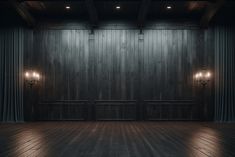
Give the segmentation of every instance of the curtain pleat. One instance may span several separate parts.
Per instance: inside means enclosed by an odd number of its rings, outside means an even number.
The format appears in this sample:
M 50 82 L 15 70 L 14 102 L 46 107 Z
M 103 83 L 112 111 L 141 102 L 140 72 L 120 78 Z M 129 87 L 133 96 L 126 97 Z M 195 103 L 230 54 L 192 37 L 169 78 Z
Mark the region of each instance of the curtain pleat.
M 235 50 L 235 32 L 232 26 L 223 26 L 215 28 L 215 72 L 216 70 L 215 78 L 215 121 L 228 122 L 230 122 L 235 121 L 235 106 L 234 102 L 235 96 L 235 85 L 234 83 L 235 79 L 234 75 L 235 71 L 234 66 L 235 68 L 235 54 L 234 56 Z
M 16 122 L 23 121 L 23 60 L 24 30 L 20 28 L 14 29 L 1 29 L 0 32 L 0 104 L 0 121 L 5 122 Z M 215 121 L 219 121 L 223 122 L 228 121 L 235 121 L 235 55 L 235 32 L 232 26 L 219 26 L 214 29 L 215 39 L 214 37 L 215 49 L 215 104 Z
M 1 62 L 0 67 L 0 120 L 2 122 L 18 122 L 23 121 L 23 80 L 22 76 L 23 70 L 23 30 L 20 28 L 16 28 L 14 29 L 1 29 L 0 32 L 0 58 Z

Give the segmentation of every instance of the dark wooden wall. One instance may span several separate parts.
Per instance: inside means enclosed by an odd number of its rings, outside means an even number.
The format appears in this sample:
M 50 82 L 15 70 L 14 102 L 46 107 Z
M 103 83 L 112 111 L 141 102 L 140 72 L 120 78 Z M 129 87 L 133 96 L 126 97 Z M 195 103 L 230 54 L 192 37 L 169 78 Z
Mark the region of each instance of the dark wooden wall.
M 42 80 L 38 86 L 33 89 L 36 94 L 30 97 L 37 97 L 37 102 L 61 100 L 86 100 L 90 101 L 101 100 L 133 100 L 140 102 L 147 100 L 197 100 L 200 93 L 199 89 L 193 83 L 193 75 L 196 71 L 205 66 L 213 70 L 214 63 L 213 48 L 213 33 L 209 30 L 202 30 L 197 27 L 183 24 L 179 25 L 170 24 L 166 25 L 157 24 L 147 28 L 140 34 L 139 30 L 128 28 L 128 26 L 120 28 L 116 26 L 103 27 L 94 31 L 94 35 L 90 33 L 89 29 L 63 28 L 50 28 L 36 29 L 27 35 L 26 39 L 30 44 L 27 45 L 25 52 L 25 69 L 33 68 L 39 70 L 43 77 Z M 30 90 L 26 89 L 27 96 L 25 101 L 29 101 Z M 210 87 L 209 91 L 214 87 Z M 36 103 L 34 98 L 34 105 Z

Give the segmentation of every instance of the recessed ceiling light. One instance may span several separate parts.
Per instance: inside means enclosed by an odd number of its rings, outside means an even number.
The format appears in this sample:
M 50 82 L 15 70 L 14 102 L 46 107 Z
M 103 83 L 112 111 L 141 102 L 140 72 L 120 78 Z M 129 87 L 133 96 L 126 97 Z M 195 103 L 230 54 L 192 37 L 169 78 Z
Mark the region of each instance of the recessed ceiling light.
M 118 10 L 121 8 L 118 4 L 116 7 L 117 11 Z
M 172 6 L 168 5 L 166 8 L 169 10 L 172 9 Z
M 70 9 L 70 6 L 68 6 L 64 7 L 68 10 Z

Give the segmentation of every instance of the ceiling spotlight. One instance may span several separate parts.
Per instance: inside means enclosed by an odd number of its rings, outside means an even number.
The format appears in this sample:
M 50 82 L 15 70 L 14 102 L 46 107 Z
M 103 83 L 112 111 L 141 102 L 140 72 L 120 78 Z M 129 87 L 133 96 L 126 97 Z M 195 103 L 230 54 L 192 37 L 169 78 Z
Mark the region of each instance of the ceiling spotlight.
M 68 6 L 64 7 L 68 10 L 70 9 L 70 6 Z
M 169 6 L 165 7 L 169 10 L 172 9 L 172 6 L 167 5 Z
M 119 10 L 121 7 L 119 5 L 115 7 L 117 8 L 115 9 Z

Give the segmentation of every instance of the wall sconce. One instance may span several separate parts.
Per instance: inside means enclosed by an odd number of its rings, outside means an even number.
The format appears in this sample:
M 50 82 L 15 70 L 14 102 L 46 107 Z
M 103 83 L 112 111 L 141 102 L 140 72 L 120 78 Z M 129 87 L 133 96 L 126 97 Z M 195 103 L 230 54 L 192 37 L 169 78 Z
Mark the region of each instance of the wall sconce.
M 194 77 L 197 82 L 203 86 L 206 86 L 209 82 L 211 79 L 211 75 L 212 75 L 210 71 L 206 70 L 202 70 L 198 72 L 197 72 Z
M 32 88 L 33 85 L 37 84 L 38 81 L 39 83 L 40 78 L 40 74 L 38 72 L 34 71 L 29 70 L 31 71 L 26 71 L 25 74 L 25 78 L 28 85 Z

